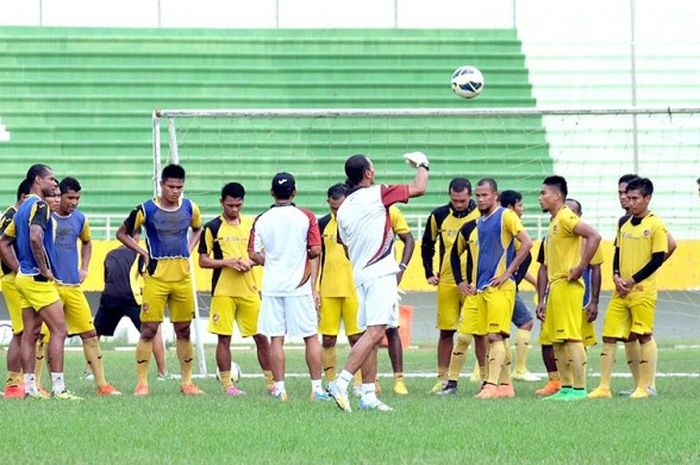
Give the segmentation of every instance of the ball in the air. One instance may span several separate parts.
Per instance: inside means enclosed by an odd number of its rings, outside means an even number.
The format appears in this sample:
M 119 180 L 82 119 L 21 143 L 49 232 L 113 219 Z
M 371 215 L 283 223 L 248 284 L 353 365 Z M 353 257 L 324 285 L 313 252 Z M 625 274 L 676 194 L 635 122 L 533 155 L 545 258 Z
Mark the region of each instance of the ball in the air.
M 466 65 L 460 67 L 453 72 L 451 80 L 451 86 L 454 93 L 460 97 L 468 99 L 471 99 L 479 95 L 482 91 L 484 87 L 484 79 L 480 70 L 473 66 Z

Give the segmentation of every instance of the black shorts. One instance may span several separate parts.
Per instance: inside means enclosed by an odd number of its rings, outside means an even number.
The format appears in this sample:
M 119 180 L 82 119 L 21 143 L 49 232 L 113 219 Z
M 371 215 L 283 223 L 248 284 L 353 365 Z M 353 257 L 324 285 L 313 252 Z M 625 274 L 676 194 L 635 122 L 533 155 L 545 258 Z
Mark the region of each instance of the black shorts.
M 113 336 L 114 332 L 122 317 L 129 317 L 136 328 L 139 332 L 141 328 L 140 313 L 140 307 L 136 305 L 106 305 L 102 302 L 94 318 L 94 325 L 98 336 Z

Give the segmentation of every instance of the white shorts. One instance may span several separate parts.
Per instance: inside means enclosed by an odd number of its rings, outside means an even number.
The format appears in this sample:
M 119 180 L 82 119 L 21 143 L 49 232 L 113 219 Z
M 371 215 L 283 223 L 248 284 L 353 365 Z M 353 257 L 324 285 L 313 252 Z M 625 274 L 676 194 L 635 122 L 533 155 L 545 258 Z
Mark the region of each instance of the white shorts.
M 312 295 L 294 296 L 271 296 L 263 295 L 260 310 L 258 329 L 260 333 L 269 337 L 287 336 L 304 338 L 318 334 L 318 317 Z
M 392 321 L 392 314 L 396 313 L 393 319 L 398 326 L 398 313 L 396 305 L 398 294 L 398 287 L 395 274 L 391 274 L 378 277 L 365 282 L 357 287 L 357 292 L 359 304 L 358 317 L 358 325 L 360 329 L 366 330 L 368 326 L 387 325 Z
M 397 299 L 389 316 L 389 318 L 387 324 L 388 329 L 389 328 L 397 328 L 400 326 L 399 313 L 399 303 Z

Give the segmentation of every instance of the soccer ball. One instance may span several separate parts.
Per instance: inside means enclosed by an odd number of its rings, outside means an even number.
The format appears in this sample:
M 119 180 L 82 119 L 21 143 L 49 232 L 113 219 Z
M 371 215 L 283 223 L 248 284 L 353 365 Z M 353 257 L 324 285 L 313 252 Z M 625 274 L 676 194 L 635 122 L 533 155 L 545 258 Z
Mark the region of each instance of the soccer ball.
M 242 372 L 240 367 L 237 363 L 233 362 L 232 361 L 231 368 L 231 377 L 234 383 L 238 383 L 241 377 Z
M 484 79 L 480 70 L 473 66 L 466 65 L 460 67 L 453 72 L 451 80 L 451 86 L 454 93 L 460 97 L 468 99 L 474 98 L 482 92 L 484 85 Z

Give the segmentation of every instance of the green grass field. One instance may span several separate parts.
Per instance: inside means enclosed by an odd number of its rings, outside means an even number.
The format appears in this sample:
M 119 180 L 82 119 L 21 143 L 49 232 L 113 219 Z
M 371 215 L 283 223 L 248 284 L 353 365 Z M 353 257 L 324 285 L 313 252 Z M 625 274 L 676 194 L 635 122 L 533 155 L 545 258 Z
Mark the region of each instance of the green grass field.
M 86 399 L 82 402 L 34 401 L 0 401 L 0 445 L 3 457 L 17 457 L 25 463 L 130 463 L 147 464 L 198 463 L 437 463 L 614 463 L 700 463 L 697 422 L 700 415 L 700 377 L 659 377 L 659 398 L 642 401 L 623 399 L 569 403 L 545 403 L 532 395 L 539 383 L 516 384 L 517 399 L 481 401 L 471 398 L 477 387 L 463 379 L 459 396 L 441 399 L 427 394 L 434 381 L 432 377 L 407 378 L 410 395 L 401 399 L 391 392 L 391 380 L 383 379 L 383 399 L 396 410 L 390 413 L 356 411 L 347 415 L 330 403 L 313 403 L 308 399 L 309 383 L 306 377 L 288 378 L 290 401 L 284 405 L 265 395 L 263 379 L 244 377 L 239 385 L 249 393 L 244 398 L 226 398 L 214 378 L 198 381 L 208 394 L 198 398 L 182 398 L 177 381 L 153 382 L 150 398 L 134 398 L 131 394 L 135 384 L 133 353 L 104 350 L 109 379 L 127 394 L 120 398 L 96 398 L 89 382 L 78 380 L 83 361 L 81 352 L 70 352 L 67 357 L 67 379 L 69 388 Z M 700 349 L 662 347 L 658 371 L 666 373 L 691 373 L 700 371 Z M 422 347 L 406 351 L 406 373 L 429 373 L 434 371 L 434 348 Z M 253 350 L 233 353 L 245 374 L 258 373 Z M 302 350 L 289 350 L 287 368 L 289 373 L 305 373 Z M 536 347 L 530 353 L 531 371 L 543 372 Z M 592 349 L 591 371 L 597 371 L 599 350 Z M 623 351 L 619 351 L 616 372 L 625 372 Z M 615 389 L 629 386 L 629 379 L 615 378 Z M 389 372 L 387 355 L 381 354 L 382 372 Z M 173 350 L 168 353 L 170 368 L 178 368 Z M 597 384 L 597 378 L 590 377 L 589 388 Z M 345 360 L 345 349 L 339 352 L 339 360 Z M 470 353 L 469 370 L 473 361 Z

